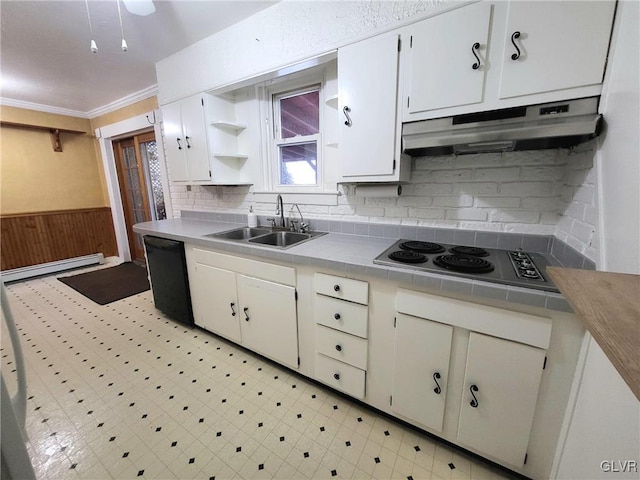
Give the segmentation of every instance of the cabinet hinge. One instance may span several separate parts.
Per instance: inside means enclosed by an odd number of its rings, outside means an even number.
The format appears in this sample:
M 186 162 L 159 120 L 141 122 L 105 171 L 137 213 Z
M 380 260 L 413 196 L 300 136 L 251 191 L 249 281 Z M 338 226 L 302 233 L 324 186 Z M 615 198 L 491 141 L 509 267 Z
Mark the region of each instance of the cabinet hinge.
M 407 108 L 409 108 L 410 104 L 410 98 L 408 95 L 407 100 Z
M 201 98 L 201 104 L 204 108 L 204 100 L 205 99 Z
M 394 318 L 394 328 L 396 328 L 397 323 L 397 319 L 395 316 Z
M 542 369 L 544 369 L 542 370 L 546 369 L 547 361 L 547 357 L 545 356 Z
M 212 177 L 211 170 L 209 170 L 209 177 L 211 178 Z
M 297 365 L 300 366 L 300 357 L 297 357 Z
M 401 50 L 401 39 L 402 38 L 398 37 L 398 52 L 402 51 Z
M 395 159 L 393 160 L 392 171 L 394 171 L 396 170 L 396 161 Z
M 413 38 L 412 34 L 410 37 L 410 48 L 412 48 Z
M 298 293 L 296 289 L 294 292 L 294 297 L 297 302 L 298 300 Z
M 392 406 L 392 396 L 390 396 L 390 406 Z
M 522 463 L 526 464 L 527 462 L 528 454 L 525 454 L 524 462 Z

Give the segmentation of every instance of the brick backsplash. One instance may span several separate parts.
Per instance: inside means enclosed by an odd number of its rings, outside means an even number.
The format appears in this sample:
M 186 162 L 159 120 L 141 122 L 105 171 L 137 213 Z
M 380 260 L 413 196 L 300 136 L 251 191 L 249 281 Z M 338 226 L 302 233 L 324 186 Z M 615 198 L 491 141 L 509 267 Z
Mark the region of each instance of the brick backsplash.
M 358 196 L 356 184 L 340 184 L 337 189 L 341 192 L 337 206 L 299 205 L 306 219 L 311 221 L 332 220 L 405 226 L 414 226 L 555 236 L 581 254 L 595 262 L 597 258 L 597 193 L 594 163 L 596 144 L 592 141 L 570 150 L 564 149 L 453 156 L 413 158 L 410 181 L 403 188 L 402 196 L 395 198 L 371 198 Z M 171 192 L 175 215 L 181 210 L 199 210 L 245 214 L 251 204 L 258 215 L 273 215 L 272 205 L 253 203 L 249 187 L 195 186 L 189 187 L 172 185 Z

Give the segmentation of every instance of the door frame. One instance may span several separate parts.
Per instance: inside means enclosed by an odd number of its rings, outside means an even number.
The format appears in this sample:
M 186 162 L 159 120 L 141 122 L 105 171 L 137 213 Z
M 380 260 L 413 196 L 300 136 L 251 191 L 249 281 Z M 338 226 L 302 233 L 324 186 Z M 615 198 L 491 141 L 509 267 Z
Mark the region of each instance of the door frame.
M 161 125 L 161 111 L 158 109 L 118 122 L 95 129 L 95 135 L 99 142 L 105 178 L 111 210 L 119 258 L 126 262 L 132 261 L 129 245 L 123 206 L 120 194 L 119 184 L 112 141 L 124 136 L 132 136 L 141 131 L 146 130 L 152 125 L 156 139 L 159 157 L 165 206 L 168 218 L 173 218 L 173 212 L 165 158 Z M 148 119 L 154 119 L 153 123 Z

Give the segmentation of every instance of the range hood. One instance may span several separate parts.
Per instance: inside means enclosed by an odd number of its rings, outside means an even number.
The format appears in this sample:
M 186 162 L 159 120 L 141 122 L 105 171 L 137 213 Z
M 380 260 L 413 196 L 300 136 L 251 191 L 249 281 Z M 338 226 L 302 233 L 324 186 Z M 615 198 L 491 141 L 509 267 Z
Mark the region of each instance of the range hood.
M 533 105 L 406 123 L 402 127 L 403 152 L 415 157 L 456 154 L 561 148 L 575 146 L 599 135 L 602 127 L 602 115 L 597 113 L 599 96 L 581 99 Z

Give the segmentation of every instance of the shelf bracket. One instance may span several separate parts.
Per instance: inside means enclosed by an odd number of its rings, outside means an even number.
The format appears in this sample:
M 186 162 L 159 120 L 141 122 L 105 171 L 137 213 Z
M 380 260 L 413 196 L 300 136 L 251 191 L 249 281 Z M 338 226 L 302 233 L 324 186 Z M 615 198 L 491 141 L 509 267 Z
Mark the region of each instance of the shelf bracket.
M 63 151 L 61 142 L 60 137 L 60 130 L 58 129 L 50 129 L 49 132 L 50 133 L 51 141 L 54 152 L 61 152 Z

